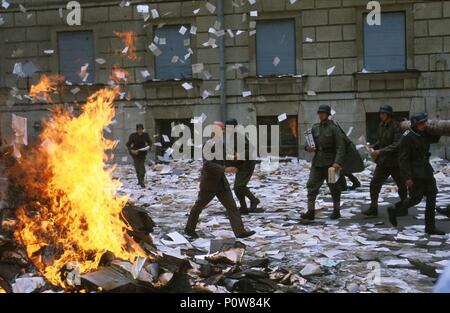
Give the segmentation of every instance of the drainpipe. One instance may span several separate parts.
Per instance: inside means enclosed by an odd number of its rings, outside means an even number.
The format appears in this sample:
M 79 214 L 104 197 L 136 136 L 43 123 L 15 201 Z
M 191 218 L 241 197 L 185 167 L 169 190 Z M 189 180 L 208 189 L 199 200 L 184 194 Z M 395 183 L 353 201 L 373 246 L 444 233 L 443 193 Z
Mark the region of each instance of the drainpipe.
M 226 85 L 225 68 L 225 36 L 221 36 L 219 39 L 219 75 L 220 75 L 219 79 L 221 88 L 220 89 L 220 114 L 221 120 L 225 122 L 227 118 L 226 94 L 225 85 Z M 224 11 L 223 6 L 224 0 L 217 0 L 217 17 L 222 29 L 225 27 L 224 22 Z

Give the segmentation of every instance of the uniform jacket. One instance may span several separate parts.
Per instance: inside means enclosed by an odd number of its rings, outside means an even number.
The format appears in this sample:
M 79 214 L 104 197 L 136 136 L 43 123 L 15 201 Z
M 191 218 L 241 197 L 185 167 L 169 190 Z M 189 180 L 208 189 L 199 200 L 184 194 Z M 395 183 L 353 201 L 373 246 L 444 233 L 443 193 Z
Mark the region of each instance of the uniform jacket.
M 128 141 L 126 145 L 131 155 L 131 150 L 138 150 L 146 147 L 149 146 L 151 147 L 152 143 L 148 134 L 144 132 L 141 136 L 136 132 L 131 134 Z M 147 156 L 147 151 L 139 151 L 137 156 L 140 157 L 145 158 L 146 154 Z M 133 157 L 137 157 L 136 156 L 132 154 Z
M 374 145 L 374 149 L 380 151 L 379 155 L 375 161 L 377 165 L 380 165 L 388 167 L 397 167 L 399 164 L 398 160 L 398 156 L 400 141 L 401 137 L 402 137 L 398 122 L 392 120 L 385 124 L 382 121 L 379 125 L 378 130 L 378 141 Z
M 317 149 L 314 156 L 312 161 L 312 165 L 318 167 L 328 167 L 335 163 L 343 165 L 345 153 L 345 140 L 344 136 L 338 127 L 331 121 L 327 121 L 323 123 L 317 123 L 313 125 L 312 130 L 312 135 Z
M 417 133 L 410 129 L 405 132 L 400 140 L 399 159 L 400 170 L 402 175 L 405 180 L 418 179 L 426 179 L 433 176 L 433 169 L 429 161 L 430 154 L 429 150 L 430 148 L 430 144 L 439 142 L 440 136 L 435 136 L 424 133 Z
M 229 165 L 225 160 L 225 147 L 223 147 L 223 151 L 224 151 L 222 160 L 220 160 L 209 158 L 204 158 L 201 172 L 200 183 L 200 191 L 215 192 L 221 191 L 230 190 L 230 186 L 228 181 L 225 175 L 225 168 Z M 214 144 L 220 144 L 224 145 L 224 142 L 216 142 L 211 139 L 206 142 L 204 149 L 204 151 L 210 151 L 214 152 Z

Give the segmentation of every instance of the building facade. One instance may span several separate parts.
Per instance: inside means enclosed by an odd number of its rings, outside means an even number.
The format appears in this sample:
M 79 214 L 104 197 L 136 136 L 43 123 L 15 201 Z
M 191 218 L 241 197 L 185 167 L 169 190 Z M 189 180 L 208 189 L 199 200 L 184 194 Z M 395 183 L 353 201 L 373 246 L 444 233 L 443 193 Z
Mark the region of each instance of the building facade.
M 426 111 L 431 118 L 450 119 L 450 1 L 381 0 L 381 25 L 369 26 L 366 0 L 280 0 L 136 1 L 81 1 L 81 25 L 69 26 L 66 18 L 71 11 L 66 8 L 67 1 L 48 0 L 44 1 L 9 1 L 9 8 L 0 8 L 0 134 L 5 138 L 11 137 L 11 117 L 13 113 L 28 118 L 28 131 L 31 138 L 39 133 L 39 120 L 46 116 L 51 105 L 33 102 L 25 96 L 30 85 L 37 82 L 41 74 L 61 73 L 67 82 L 61 86 L 59 96 L 53 98 L 55 103 L 82 104 L 88 94 L 108 83 L 114 65 L 128 71 L 128 77 L 122 87 L 125 94 L 116 103 L 118 115 L 107 136 L 120 140 L 117 150 L 118 155 L 126 154 L 125 142 L 137 123 L 143 123 L 155 140 L 167 144 L 160 135 L 168 135 L 172 123 L 190 124 L 191 118 L 206 115 L 206 123 L 225 117 L 235 117 L 241 124 L 267 125 L 274 124 L 281 125 L 281 154 L 303 157 L 304 131 L 317 121 L 316 111 L 319 104 L 330 104 L 336 113 L 334 117 L 346 131 L 352 128 L 350 136 L 355 142 L 363 135 L 371 141 L 376 140 L 377 112 L 381 104 L 390 104 L 401 118 L 418 111 Z M 450 154 L 450 145 L 446 137 L 433 149 L 436 155 L 447 158 Z M 131 31 L 135 34 L 136 51 L 124 42 L 124 34 Z M 277 117 L 285 112 L 287 120 L 279 122 Z M 90 73 L 87 77 L 78 74 L 84 68 Z

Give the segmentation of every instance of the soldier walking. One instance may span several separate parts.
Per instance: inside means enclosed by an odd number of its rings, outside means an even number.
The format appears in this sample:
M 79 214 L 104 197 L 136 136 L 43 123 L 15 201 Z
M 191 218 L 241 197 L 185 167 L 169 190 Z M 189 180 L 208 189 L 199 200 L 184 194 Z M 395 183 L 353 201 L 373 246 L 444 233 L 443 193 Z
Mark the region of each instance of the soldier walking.
M 321 123 L 314 124 L 312 128 L 312 135 L 315 143 L 315 147 L 306 146 L 305 150 L 315 154 L 312 162 L 309 179 L 307 183 L 307 193 L 308 208 L 307 212 L 301 215 L 301 218 L 305 220 L 314 220 L 315 216 L 315 202 L 321 186 L 328 176 L 328 169 L 333 166 L 338 173 L 341 169 L 344 161 L 345 149 L 345 141 L 344 136 L 339 128 L 329 118 L 331 114 L 331 107 L 327 105 L 320 105 L 317 113 Z M 341 217 L 340 212 L 341 186 L 343 177 L 341 176 L 338 182 L 334 184 L 327 183 L 332 196 L 333 202 L 333 212 L 330 218 L 337 219 Z
M 438 191 L 433 169 L 429 161 L 430 155 L 430 144 L 439 142 L 440 136 L 434 136 L 427 133 L 427 113 L 416 113 L 411 118 L 411 128 L 404 133 L 400 142 L 399 155 L 400 169 L 402 177 L 404 178 L 405 184 L 410 190 L 408 198 L 388 208 L 389 219 L 393 226 L 397 226 L 397 211 L 404 211 L 413 206 L 421 202 L 424 196 L 426 197 L 425 222 L 425 232 L 430 235 L 444 235 L 445 233 L 437 229 L 435 225 L 435 220 L 436 198 Z
M 370 217 L 374 217 L 378 216 L 378 200 L 379 194 L 383 185 L 390 175 L 398 186 L 398 192 L 401 202 L 407 198 L 407 190 L 401 177 L 398 159 L 398 155 L 401 133 L 398 122 L 393 119 L 393 110 L 391 106 L 387 105 L 382 105 L 379 110 L 379 114 L 381 122 L 378 127 L 378 140 L 373 146 L 374 152 L 373 150 L 372 156 L 377 164 L 370 185 L 370 190 L 371 204 L 368 210 L 364 211 L 363 214 Z M 407 210 L 402 211 L 397 211 L 398 216 L 404 216 L 408 214 Z
M 247 137 L 243 134 L 233 133 L 236 134 L 235 139 L 235 152 L 238 140 L 245 140 L 245 155 L 239 160 L 237 160 L 236 164 L 238 171 L 236 175 L 233 189 L 236 196 L 240 204 L 240 210 L 241 214 L 246 215 L 250 213 L 260 212 L 261 210 L 257 211 L 257 208 L 260 202 L 260 201 L 251 191 L 248 186 L 247 186 L 254 172 L 256 164 L 256 160 L 252 160 L 251 155 L 251 151 L 254 147 L 250 143 Z M 236 119 L 231 119 L 226 122 L 226 125 L 230 125 L 236 127 L 238 124 Z M 246 198 L 250 199 L 250 209 L 247 207 Z
M 245 230 L 241 216 L 235 202 L 227 179 L 224 173 L 238 173 L 238 168 L 231 166 L 227 166 L 227 162 L 225 162 L 225 151 L 223 135 L 224 123 L 218 121 L 214 123 L 215 128 L 213 137 L 205 144 L 206 150 L 210 151 L 214 150 L 221 145 L 223 153 L 217 158 L 214 153 L 213 157 L 204 156 L 203 164 L 200 181 L 200 189 L 197 200 L 191 210 L 185 229 L 185 233 L 192 238 L 198 238 L 198 234 L 195 231 L 202 210 L 216 197 L 225 208 L 233 231 L 237 238 L 244 238 L 252 236 L 256 232 Z
M 144 132 L 144 126 L 141 124 L 136 124 L 136 132 L 131 134 L 128 141 L 126 145 L 132 157 L 134 162 L 134 166 L 138 179 L 138 183 L 141 187 L 145 188 L 145 175 L 146 171 L 145 166 L 145 162 L 147 154 L 151 147 L 152 143 L 148 134 L 149 133 Z

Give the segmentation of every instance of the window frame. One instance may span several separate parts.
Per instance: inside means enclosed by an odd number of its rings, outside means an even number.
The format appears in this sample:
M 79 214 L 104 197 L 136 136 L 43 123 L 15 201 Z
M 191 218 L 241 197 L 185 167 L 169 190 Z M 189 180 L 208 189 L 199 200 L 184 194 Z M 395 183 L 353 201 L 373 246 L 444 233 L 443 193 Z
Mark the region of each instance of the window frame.
M 59 62 L 58 33 L 63 32 L 84 32 L 88 31 L 92 32 L 93 36 L 93 48 L 94 60 L 93 64 L 94 66 L 94 70 L 90 72 L 94 74 L 94 78 L 92 83 L 80 83 L 82 84 L 73 83 L 74 86 L 96 85 L 101 83 L 100 74 L 100 67 L 95 61 L 101 54 L 99 50 L 99 35 L 98 26 L 71 26 L 51 27 L 51 45 L 50 49 L 54 50 L 54 53 L 50 55 L 49 60 L 49 65 L 51 72 L 56 73 L 60 73 Z
M 296 32 L 297 34 L 295 19 L 293 18 L 282 18 L 280 19 L 272 19 L 260 20 L 259 22 L 267 23 L 271 23 L 269 22 L 275 23 L 283 21 L 291 21 L 293 24 L 294 46 L 294 73 L 289 74 L 285 73 L 277 74 L 267 74 L 263 75 L 259 74 L 258 55 L 258 42 L 257 38 L 258 34 L 258 30 L 254 36 L 255 36 L 255 43 L 256 75 L 259 77 L 265 77 L 284 76 L 297 75 L 297 67 L 296 62 L 298 50 L 297 49 L 296 39 L 297 37 Z M 258 25 L 258 20 L 255 28 L 257 31 Z
M 164 26 L 190 25 L 196 25 L 194 18 L 159 18 L 157 21 L 158 23 L 151 21 L 146 28 L 147 30 L 146 35 L 148 40 L 145 46 L 145 64 L 146 68 L 150 73 L 151 75 L 148 79 L 148 81 L 178 82 L 181 80 L 170 79 L 172 80 L 158 80 L 156 77 L 156 58 L 154 54 L 149 50 L 148 46 L 153 42 L 156 32 L 157 27 L 161 24 L 164 24 Z M 194 54 L 191 57 L 191 64 L 195 64 L 198 63 L 197 54 L 197 42 L 198 35 L 190 35 L 191 48 Z M 182 81 L 192 81 L 201 78 L 201 73 L 192 73 L 192 77 L 188 79 L 182 79 Z M 188 33 L 190 30 L 188 28 Z
M 97 68 L 95 60 L 96 59 L 95 54 L 96 56 L 95 45 L 95 36 L 93 31 L 87 30 L 82 31 L 78 30 L 76 31 L 59 31 L 56 33 L 57 39 L 56 38 L 57 43 L 58 57 L 58 74 L 63 75 L 65 81 L 67 80 L 71 82 L 74 85 L 85 85 L 94 84 L 96 79 L 95 69 Z M 61 68 L 60 47 L 60 34 L 62 34 L 63 33 L 91 33 L 92 37 L 92 51 L 93 55 L 92 64 L 94 68 L 94 76 L 92 81 L 90 82 L 74 82 L 70 80 L 62 73 L 61 74 L 62 66 Z M 90 71 L 88 70 L 88 72 L 92 72 Z
M 294 76 L 302 73 L 303 65 L 302 51 L 303 45 L 303 34 L 300 14 L 293 12 L 273 13 L 265 12 L 267 13 L 262 13 L 257 17 L 251 18 L 257 23 L 261 21 L 270 21 L 285 20 L 294 19 L 294 29 L 295 51 L 295 71 Z M 257 73 L 257 53 L 256 34 L 249 37 L 248 43 L 249 53 L 249 73 L 246 75 L 249 77 L 259 77 Z M 276 76 L 261 76 L 264 77 L 277 77 Z M 288 74 L 286 76 L 290 77 Z
M 396 71 L 384 71 L 381 73 L 391 73 L 406 72 L 414 69 L 414 27 L 413 4 L 398 4 L 390 5 L 384 4 L 382 8 L 381 14 L 386 13 L 390 13 L 401 12 L 405 13 L 405 46 L 406 50 L 405 57 L 405 64 L 406 68 L 404 70 Z M 364 65 L 364 25 L 363 20 L 365 14 L 369 13 L 365 6 L 357 7 L 356 32 L 357 56 L 357 71 L 362 72 Z
M 403 69 L 389 70 L 378 70 L 375 72 L 383 71 L 392 72 L 405 71 L 408 69 L 407 64 L 407 38 L 406 21 L 406 12 L 404 11 L 397 11 L 395 12 L 383 12 L 380 14 L 388 14 L 399 13 L 403 14 L 404 20 L 405 25 L 403 26 L 405 27 L 404 32 L 404 46 L 405 52 L 403 57 L 404 65 L 405 66 Z M 366 70 L 370 71 L 372 70 L 367 69 L 366 62 L 366 58 L 365 60 L 366 55 L 365 42 L 366 38 L 365 27 L 366 24 L 363 22 L 362 42 L 363 40 L 363 66 Z M 364 21 L 366 17 L 366 13 L 365 12 L 362 16 Z M 375 27 L 377 26 L 372 26 Z

